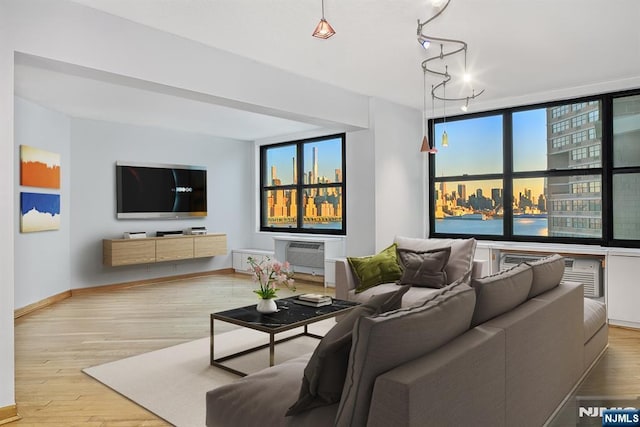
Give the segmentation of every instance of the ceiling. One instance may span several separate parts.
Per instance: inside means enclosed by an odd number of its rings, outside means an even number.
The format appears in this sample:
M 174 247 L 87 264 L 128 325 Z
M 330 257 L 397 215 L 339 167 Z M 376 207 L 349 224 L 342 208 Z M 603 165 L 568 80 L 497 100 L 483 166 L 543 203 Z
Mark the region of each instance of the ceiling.
M 168 91 L 164 88 L 131 81 L 121 76 L 115 79 L 109 75 L 89 71 L 84 69 L 24 55 L 18 55 L 15 67 L 15 94 L 38 104 L 73 117 L 171 129 L 245 141 L 250 141 L 311 131 L 320 128 L 316 125 L 220 106 L 205 99 L 195 99 L 187 93 L 181 95 L 178 90 Z
M 78 3 L 295 73 L 359 93 L 422 109 L 423 75 L 419 64 L 428 55 L 416 42 L 417 19 L 424 21 L 437 11 L 428 0 L 325 0 L 325 15 L 338 34 L 327 40 L 314 39 L 311 34 L 321 15 L 321 0 L 72 0 Z M 425 28 L 425 34 L 465 40 L 468 44 L 468 64 L 473 77 L 472 86 L 477 91 L 484 89 L 485 93 L 469 106 L 470 112 L 518 103 L 525 99 L 543 101 L 578 93 L 587 95 L 591 87 L 626 88 L 637 82 L 640 75 L 640 33 L 636 24 L 640 19 L 640 2 L 633 0 L 453 0 L 444 13 Z M 208 133 L 204 119 L 219 114 L 223 122 L 211 126 L 233 138 L 250 140 L 280 134 L 318 129 L 313 125 L 252 114 L 245 119 L 255 121 L 255 127 L 235 126 L 245 118 L 236 111 L 203 103 L 185 104 L 186 100 L 158 100 L 158 94 L 108 87 L 88 87 L 89 82 L 73 82 L 71 78 L 62 83 L 76 86 L 76 92 L 91 93 L 96 90 L 102 103 L 81 96 L 69 102 L 58 100 L 57 108 L 73 110 L 75 115 L 87 110 L 104 119 L 119 112 L 109 95 L 130 96 L 132 110 L 118 113 L 131 119 L 152 106 L 165 105 L 158 117 L 171 117 L 175 111 L 194 108 L 192 123 L 177 124 Z M 47 80 L 47 75 L 36 76 L 40 70 L 25 70 L 15 75 L 27 75 L 20 90 L 27 94 L 34 79 Z M 452 83 L 447 86 L 447 96 L 465 96 L 470 88 Z M 460 64 L 453 61 L 448 70 L 456 78 Z M 35 92 L 47 91 L 43 82 Z M 429 78 L 427 85 L 437 83 L 439 79 Z M 62 104 L 77 103 L 77 109 Z M 142 120 L 159 121 L 151 116 Z

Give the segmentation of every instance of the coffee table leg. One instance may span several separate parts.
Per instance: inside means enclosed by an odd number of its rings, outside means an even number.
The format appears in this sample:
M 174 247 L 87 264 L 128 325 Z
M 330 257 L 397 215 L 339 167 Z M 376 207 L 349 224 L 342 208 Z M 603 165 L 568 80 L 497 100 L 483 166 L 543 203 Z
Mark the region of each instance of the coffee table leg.
M 274 334 L 270 333 L 269 353 L 269 355 L 270 362 L 269 366 L 274 366 L 275 362 L 274 351 L 275 353 L 275 343 Z
M 214 321 L 213 317 L 210 317 L 210 365 L 214 365 Z

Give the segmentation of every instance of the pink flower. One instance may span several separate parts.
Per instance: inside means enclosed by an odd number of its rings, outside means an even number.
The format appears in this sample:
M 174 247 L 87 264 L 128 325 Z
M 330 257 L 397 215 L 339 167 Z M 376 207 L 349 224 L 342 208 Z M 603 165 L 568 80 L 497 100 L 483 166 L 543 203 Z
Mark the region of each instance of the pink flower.
M 282 267 L 280 263 L 276 262 L 274 262 L 273 267 L 273 269 L 276 274 L 280 274 L 281 270 Z
M 253 280 L 259 284 L 259 288 L 253 291 L 262 298 L 275 298 L 279 285 L 283 285 L 292 290 L 295 291 L 293 284 L 292 273 L 288 262 L 282 263 L 274 260 L 273 263 L 268 257 L 259 262 L 250 257 L 248 261 L 250 268 L 247 270 L 253 274 Z

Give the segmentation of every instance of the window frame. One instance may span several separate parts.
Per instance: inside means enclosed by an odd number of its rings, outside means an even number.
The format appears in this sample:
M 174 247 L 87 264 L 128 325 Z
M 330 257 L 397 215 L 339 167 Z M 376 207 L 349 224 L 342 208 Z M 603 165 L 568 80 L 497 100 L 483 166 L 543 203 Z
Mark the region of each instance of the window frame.
M 480 240 L 488 240 L 593 245 L 640 248 L 640 240 L 620 240 L 613 237 L 613 207 L 612 181 L 615 174 L 632 173 L 640 173 L 640 167 L 613 168 L 613 103 L 615 99 L 640 95 L 640 89 L 621 91 L 500 109 L 460 115 L 433 118 L 428 120 L 428 131 L 431 138 L 435 142 L 435 126 L 439 124 L 471 119 L 499 114 L 503 115 L 503 172 L 497 174 L 445 176 L 435 177 L 438 154 L 430 155 L 428 161 L 428 209 L 429 237 L 438 238 L 465 238 L 474 237 Z M 600 238 L 583 237 L 539 236 L 515 235 L 513 231 L 513 186 L 514 180 L 522 178 L 547 178 L 576 176 L 581 177 L 599 175 L 601 217 L 596 221 L 590 221 L 589 227 L 596 226 L 596 222 L 600 221 L 602 234 Z M 591 123 L 591 117 L 597 116 L 601 122 L 600 148 L 598 156 L 591 157 L 593 146 L 587 147 L 587 157 L 582 161 L 600 160 L 600 167 L 569 169 L 553 169 L 517 172 L 513 170 L 513 113 L 544 108 L 552 108 L 551 117 L 569 122 L 569 128 L 551 135 L 551 145 L 555 148 L 563 147 L 570 150 L 574 144 L 573 139 L 566 131 L 573 129 L 570 124 L 573 116 L 583 115 L 586 107 L 592 106 L 594 102 L 600 102 L 599 112 L 587 113 L 587 123 Z M 504 217 L 502 234 L 483 235 L 435 232 L 435 213 L 436 207 L 435 192 L 441 182 L 454 182 L 459 184 L 468 181 L 503 180 L 503 203 Z M 590 142 L 593 135 L 588 133 L 587 138 L 582 144 Z M 577 127 L 576 131 L 581 132 L 582 127 Z M 568 109 L 561 109 L 565 105 L 569 105 Z M 578 104 L 582 108 L 574 108 Z
M 347 229 L 346 200 L 346 133 L 335 134 L 282 142 L 278 143 L 261 145 L 259 149 L 259 229 L 262 232 L 315 234 L 320 235 L 346 235 Z M 304 145 L 317 142 L 339 139 L 341 146 L 341 169 L 342 179 L 340 183 L 335 182 L 308 184 L 304 183 L 304 173 L 296 173 L 296 183 L 281 185 L 269 185 L 265 181 L 267 174 L 267 150 L 285 146 L 295 146 L 297 171 L 304 171 Z M 334 188 L 340 187 L 342 198 L 342 227 L 338 229 L 326 228 L 313 228 L 305 227 L 304 220 L 304 190 L 313 189 Z M 276 227 L 267 225 L 266 204 L 266 192 L 275 190 L 296 190 L 296 207 L 297 211 L 295 227 Z

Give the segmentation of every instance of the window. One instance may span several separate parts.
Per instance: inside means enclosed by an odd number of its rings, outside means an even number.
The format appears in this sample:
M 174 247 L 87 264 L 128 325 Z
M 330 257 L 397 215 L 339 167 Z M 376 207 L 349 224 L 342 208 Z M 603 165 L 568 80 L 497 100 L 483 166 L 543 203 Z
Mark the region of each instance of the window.
M 640 95 L 617 97 L 613 101 L 613 177 L 612 181 L 613 203 L 613 237 L 618 240 L 640 240 L 640 179 Z
M 522 107 L 469 115 L 430 120 L 430 128 L 436 142 L 446 128 L 449 144 L 430 157 L 429 177 L 431 190 L 430 211 L 430 237 L 476 236 L 488 239 L 604 244 L 613 239 L 609 229 L 603 226 L 611 214 L 602 208 L 612 203 L 602 198 L 610 192 L 602 190 L 610 184 L 610 166 L 603 164 L 602 127 L 603 111 L 611 111 L 612 95 L 604 95 L 584 100 L 529 107 Z M 620 133 L 635 133 L 632 143 L 620 141 L 620 150 L 632 151 L 633 155 L 619 155 L 619 161 L 628 163 L 635 158 L 632 175 L 625 164 L 617 181 L 613 179 L 614 199 L 617 188 L 640 187 L 640 95 L 633 99 L 634 113 L 627 106 L 619 108 L 632 116 L 633 125 L 619 119 Z M 635 213 L 618 217 L 618 225 L 633 220 L 640 244 L 640 193 L 636 192 L 626 206 L 635 203 Z
M 559 133 L 564 131 L 570 128 L 570 124 L 569 120 L 563 120 L 565 121 L 557 122 L 552 124 L 552 132 L 555 133 Z
M 569 137 L 567 136 L 563 136 L 561 137 L 553 138 L 552 141 L 552 147 L 555 148 L 559 148 L 565 146 L 569 144 Z
M 261 206 L 261 231 L 296 232 L 323 234 L 346 234 L 344 189 L 345 185 L 345 134 L 331 136 L 264 146 L 260 148 Z
M 502 235 L 502 222 L 466 221 L 470 220 L 492 218 L 502 211 L 503 185 L 501 177 L 503 169 L 502 156 L 503 122 L 502 116 L 497 115 L 476 118 L 468 120 L 435 124 L 435 133 L 439 139 L 446 129 L 449 141 L 459 141 L 455 144 L 450 143 L 447 149 L 447 156 L 437 157 L 433 196 L 434 213 L 436 220 L 434 224 L 435 232 L 450 234 L 463 225 L 469 233 L 488 235 Z M 497 175 L 501 179 L 494 179 Z
M 583 148 L 575 149 L 571 151 L 572 160 L 578 160 L 587 158 L 588 154 L 587 149 L 586 147 Z
M 582 142 L 587 140 L 587 131 L 583 131 L 579 132 L 572 134 L 572 143 L 575 144 Z
M 571 120 L 573 129 L 574 128 L 578 128 L 587 123 L 587 116 L 583 114 L 575 117 Z

